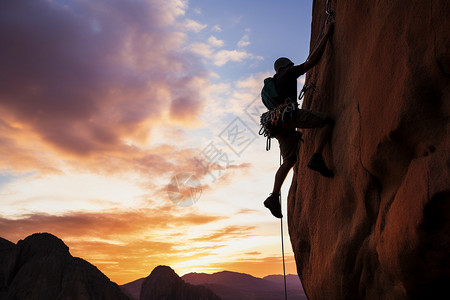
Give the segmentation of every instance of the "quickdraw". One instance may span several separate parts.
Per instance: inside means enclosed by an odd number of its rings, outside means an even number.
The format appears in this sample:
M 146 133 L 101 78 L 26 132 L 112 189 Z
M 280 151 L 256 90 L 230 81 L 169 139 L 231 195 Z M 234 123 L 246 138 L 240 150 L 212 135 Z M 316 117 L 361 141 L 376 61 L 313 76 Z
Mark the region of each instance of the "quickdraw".
M 313 93 L 314 92 L 317 90 L 317 86 L 313 83 L 312 83 L 308 85 L 304 85 L 300 93 L 298 98 L 299 100 L 303 99 L 304 96 L 306 92 L 307 91 L 311 89 L 312 89 Z

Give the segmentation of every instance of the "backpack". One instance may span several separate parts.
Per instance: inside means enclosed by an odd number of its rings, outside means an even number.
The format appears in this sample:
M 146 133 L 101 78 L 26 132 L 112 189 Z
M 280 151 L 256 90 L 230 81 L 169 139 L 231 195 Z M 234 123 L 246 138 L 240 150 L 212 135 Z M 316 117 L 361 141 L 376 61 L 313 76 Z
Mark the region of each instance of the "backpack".
M 261 96 L 263 104 L 265 105 L 268 110 L 273 110 L 278 107 L 281 103 L 278 93 L 275 86 L 275 81 L 273 77 L 269 77 L 265 79 L 264 80 L 264 85 L 261 92 Z

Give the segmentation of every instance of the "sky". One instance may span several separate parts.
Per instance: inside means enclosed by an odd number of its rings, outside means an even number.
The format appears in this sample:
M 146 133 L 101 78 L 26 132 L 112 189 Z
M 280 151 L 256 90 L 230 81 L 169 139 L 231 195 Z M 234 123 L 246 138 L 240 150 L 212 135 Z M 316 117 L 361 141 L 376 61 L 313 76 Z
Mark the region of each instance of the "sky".
M 265 138 L 258 135 L 260 113 L 264 112 L 260 97 L 263 79 L 274 74 L 273 63 L 276 58 L 286 56 L 296 63 L 302 63 L 309 53 L 312 1 L 158 0 L 2 0 L 0 7 L 0 236 L 15 243 L 36 232 L 49 232 L 64 240 L 73 256 L 80 257 L 95 265 L 114 282 L 122 284 L 147 276 L 157 265 L 169 265 L 180 275 L 192 272 L 212 273 L 224 270 L 247 273 L 259 277 L 282 273 L 280 222 L 262 205 L 272 188 L 274 175 L 279 164 L 279 150 L 275 140 L 270 151 L 265 150 Z M 283 218 L 287 273 L 297 273 L 286 223 Z M 283 214 L 291 178 L 291 173 L 283 186 Z

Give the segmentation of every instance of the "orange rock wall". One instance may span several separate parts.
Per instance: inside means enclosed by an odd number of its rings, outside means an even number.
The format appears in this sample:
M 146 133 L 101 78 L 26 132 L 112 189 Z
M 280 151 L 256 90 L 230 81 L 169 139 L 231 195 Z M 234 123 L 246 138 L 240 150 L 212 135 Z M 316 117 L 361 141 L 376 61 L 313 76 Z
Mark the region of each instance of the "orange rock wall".
M 450 61 L 450 0 L 377 1 L 367 0 L 331 0 L 331 8 L 337 14 L 334 33 L 319 64 L 307 74 L 307 83 L 314 83 L 318 87 L 315 92 L 307 91 L 302 107 L 327 113 L 337 121 L 331 141 L 324 151 L 324 158 L 336 176 L 332 179 L 325 178 L 307 169 L 306 165 L 313 151 L 315 130 L 304 130 L 305 142 L 301 147 L 288 199 L 288 224 L 299 275 L 309 299 L 432 299 L 433 294 L 441 291 L 449 294 L 450 272 Z M 311 47 L 313 47 L 318 35 L 326 0 L 314 0 Z

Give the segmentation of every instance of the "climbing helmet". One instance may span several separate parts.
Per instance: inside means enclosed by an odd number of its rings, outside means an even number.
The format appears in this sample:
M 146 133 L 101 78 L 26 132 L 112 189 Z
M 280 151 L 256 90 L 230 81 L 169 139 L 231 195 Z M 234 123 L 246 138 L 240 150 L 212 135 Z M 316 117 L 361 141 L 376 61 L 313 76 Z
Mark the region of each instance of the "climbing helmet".
M 275 71 L 278 72 L 281 68 L 289 66 L 294 64 L 291 60 L 285 57 L 280 57 L 282 58 L 279 58 L 275 61 L 274 66 Z

